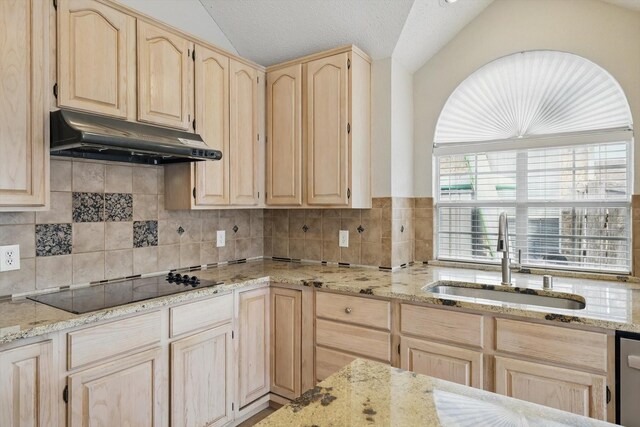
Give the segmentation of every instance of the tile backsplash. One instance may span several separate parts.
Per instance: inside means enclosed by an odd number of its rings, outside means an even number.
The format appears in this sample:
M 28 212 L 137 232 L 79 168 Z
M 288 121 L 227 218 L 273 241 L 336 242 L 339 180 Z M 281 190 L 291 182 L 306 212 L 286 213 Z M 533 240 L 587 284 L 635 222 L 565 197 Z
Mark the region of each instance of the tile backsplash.
M 164 209 L 164 171 L 162 167 L 131 165 L 117 163 L 51 158 L 51 210 L 38 212 L 0 213 L 0 245 L 21 244 L 21 270 L 0 273 L 0 295 L 19 294 L 53 287 L 81 284 L 184 267 L 189 267 L 263 256 L 263 209 L 191 211 L 168 211 Z M 215 246 L 216 230 L 226 230 L 226 246 L 219 248 Z
M 433 203 L 431 199 L 393 198 L 373 198 L 373 209 L 247 209 L 184 211 L 169 211 L 164 209 L 164 169 L 160 167 L 59 158 L 51 159 L 51 207 L 50 211 L 0 213 L 0 245 L 19 244 L 21 252 L 21 270 L 0 273 L 0 296 L 27 293 L 54 287 L 85 284 L 135 275 L 264 256 L 376 266 L 388 268 L 431 259 L 433 251 Z M 341 248 L 338 244 L 338 230 L 349 230 L 349 247 Z M 216 248 L 216 230 L 225 230 L 226 246 Z
M 422 257 L 416 261 L 427 261 L 432 259 L 433 247 L 433 237 L 428 238 L 425 233 L 420 233 L 421 241 L 415 240 L 417 220 L 415 216 L 416 206 L 420 206 L 422 215 L 433 221 L 433 203 L 431 198 L 387 198 L 373 198 L 372 209 L 266 209 L 264 216 L 264 255 L 270 257 L 293 259 L 316 260 L 390 268 L 405 265 L 414 261 L 416 252 Z M 341 248 L 338 244 L 339 230 L 349 230 L 349 247 Z M 420 224 L 424 225 L 429 219 L 420 218 Z M 432 223 L 427 228 L 433 230 Z

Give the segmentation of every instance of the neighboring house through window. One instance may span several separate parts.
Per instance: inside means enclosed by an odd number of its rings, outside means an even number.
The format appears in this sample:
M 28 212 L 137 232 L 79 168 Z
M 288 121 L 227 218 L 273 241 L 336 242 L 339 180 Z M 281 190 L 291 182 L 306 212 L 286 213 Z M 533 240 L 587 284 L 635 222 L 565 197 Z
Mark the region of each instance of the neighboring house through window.
M 498 214 L 505 210 L 509 217 L 511 258 L 525 266 L 628 273 L 631 268 L 631 227 L 630 208 L 632 173 L 631 159 L 633 135 L 630 108 L 622 90 L 614 78 L 599 66 L 577 55 L 553 51 L 531 51 L 509 55 L 485 65 L 462 82 L 449 98 L 439 118 L 434 139 L 436 222 L 436 251 L 438 259 L 475 262 L 498 263 L 500 258 L 496 250 Z

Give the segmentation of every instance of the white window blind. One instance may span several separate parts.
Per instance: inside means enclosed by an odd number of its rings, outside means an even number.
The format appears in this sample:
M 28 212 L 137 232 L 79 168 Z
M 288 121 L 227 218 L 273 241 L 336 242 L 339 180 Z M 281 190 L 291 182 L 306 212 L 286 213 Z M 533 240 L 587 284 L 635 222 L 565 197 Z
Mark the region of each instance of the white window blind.
M 629 272 L 631 267 L 631 230 L 630 207 L 632 172 L 630 160 L 633 137 L 631 112 L 622 88 L 608 72 L 593 62 L 573 54 L 555 51 L 528 51 L 505 56 L 483 66 L 462 82 L 449 97 L 439 117 L 434 137 L 437 258 L 442 259 L 497 263 L 500 257 L 496 252 L 497 221 L 500 212 L 507 211 L 509 218 L 511 258 L 529 266 L 617 272 Z
M 437 156 L 437 252 L 440 259 L 498 263 L 501 254 L 496 253 L 497 224 L 499 212 L 508 212 L 511 237 L 510 247 L 512 259 L 521 261 L 522 265 L 552 268 L 585 269 L 600 271 L 629 272 L 631 263 L 629 141 L 622 141 L 560 147 L 445 155 Z

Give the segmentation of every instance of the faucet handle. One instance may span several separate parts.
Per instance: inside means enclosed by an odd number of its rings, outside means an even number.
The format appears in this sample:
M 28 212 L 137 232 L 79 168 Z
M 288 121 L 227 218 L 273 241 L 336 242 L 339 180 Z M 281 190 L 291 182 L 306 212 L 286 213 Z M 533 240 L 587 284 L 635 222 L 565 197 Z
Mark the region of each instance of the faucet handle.
M 502 252 L 509 253 L 509 242 L 508 221 L 508 217 L 506 212 L 501 212 L 499 216 L 498 225 L 497 250 L 498 252 Z

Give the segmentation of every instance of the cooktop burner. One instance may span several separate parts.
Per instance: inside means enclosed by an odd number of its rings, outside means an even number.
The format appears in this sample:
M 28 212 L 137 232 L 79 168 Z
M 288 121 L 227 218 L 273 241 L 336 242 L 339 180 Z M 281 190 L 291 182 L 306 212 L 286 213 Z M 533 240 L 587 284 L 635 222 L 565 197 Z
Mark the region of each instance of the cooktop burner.
M 31 296 L 26 298 L 75 314 L 81 314 L 151 299 L 158 297 L 222 284 L 222 282 L 216 282 L 208 280 L 201 280 L 196 276 L 171 272 L 167 275 L 147 277 L 108 283 L 50 293 Z

